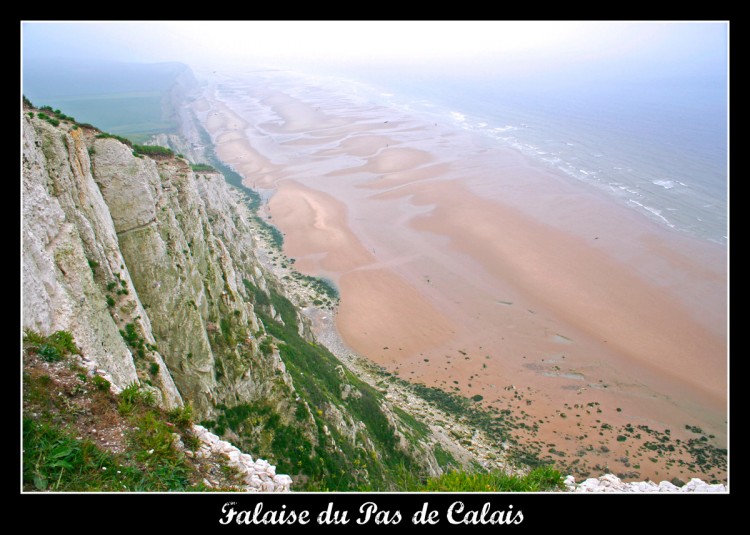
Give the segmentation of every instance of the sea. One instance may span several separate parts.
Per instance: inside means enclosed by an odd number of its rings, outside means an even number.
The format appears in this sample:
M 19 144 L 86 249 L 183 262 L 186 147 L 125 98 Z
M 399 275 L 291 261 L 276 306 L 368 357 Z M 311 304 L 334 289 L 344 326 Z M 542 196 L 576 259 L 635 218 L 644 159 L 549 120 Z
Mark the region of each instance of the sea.
M 670 228 L 724 245 L 728 243 L 728 97 L 726 77 L 713 75 L 660 76 L 655 74 L 586 77 L 561 74 L 513 77 L 500 73 L 466 76 L 361 69 L 337 74 L 316 75 L 278 71 L 271 77 L 305 78 L 308 83 L 301 86 L 339 92 L 361 102 L 393 107 L 428 120 L 471 131 L 493 143 L 514 148 L 542 164 L 557 170 L 573 180 L 605 192 L 621 203 Z

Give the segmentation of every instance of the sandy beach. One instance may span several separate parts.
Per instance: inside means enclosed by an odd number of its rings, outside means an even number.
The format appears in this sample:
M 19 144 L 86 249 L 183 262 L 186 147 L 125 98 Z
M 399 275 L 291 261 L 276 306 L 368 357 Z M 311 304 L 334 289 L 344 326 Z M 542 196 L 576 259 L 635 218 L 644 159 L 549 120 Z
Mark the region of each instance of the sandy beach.
M 634 471 L 653 479 L 685 478 L 696 472 L 677 464 L 636 460 L 633 440 L 617 442 L 599 434 L 602 421 L 614 426 L 646 425 L 687 441 L 692 436 L 686 425 L 701 427 L 719 447 L 726 447 L 727 425 L 726 248 L 669 229 L 595 191 L 536 163 L 510 148 L 486 146 L 467 132 L 409 117 L 405 112 L 327 97 L 321 93 L 304 99 L 285 86 L 262 83 L 240 76 L 217 76 L 196 106 L 214 142 L 218 156 L 244 176 L 245 183 L 270 197 L 263 213 L 285 234 L 284 252 L 301 272 L 334 280 L 341 294 L 335 325 L 347 346 L 405 379 L 470 395 L 480 394 L 487 405 L 521 412 L 540 427 L 520 438 L 551 444 L 570 458 L 589 446 L 587 461 L 617 472 Z

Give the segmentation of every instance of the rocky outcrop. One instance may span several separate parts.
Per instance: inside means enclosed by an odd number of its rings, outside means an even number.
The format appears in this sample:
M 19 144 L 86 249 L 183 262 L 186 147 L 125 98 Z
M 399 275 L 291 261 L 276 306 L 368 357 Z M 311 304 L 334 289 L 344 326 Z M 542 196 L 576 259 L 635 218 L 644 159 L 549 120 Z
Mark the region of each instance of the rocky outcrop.
M 137 156 L 128 145 L 92 130 L 64 123 L 56 127 L 38 117 L 23 116 L 23 327 L 47 335 L 60 329 L 71 332 L 89 368 L 108 379 L 116 392 L 135 382 L 152 391 L 162 407 L 169 409 L 183 405 L 183 399 L 189 399 L 199 420 L 212 417 L 221 403 L 231 406 L 263 399 L 265 403 L 284 405 L 291 396 L 291 379 L 271 380 L 286 373 L 271 356 L 263 356 L 253 335 L 262 329 L 242 285 L 244 278 L 265 289 L 264 275 L 252 256 L 252 236 L 245 223 L 247 215 L 218 174 L 194 175 L 186 161 L 176 158 L 159 161 Z M 273 485 L 286 489 L 283 478 Z
M 265 276 L 253 256 L 253 237 L 247 225 L 248 212 L 235 198 L 220 175 L 213 173 L 194 174 L 185 160 L 174 158 L 158 161 L 134 155 L 132 149 L 114 138 L 98 137 L 95 131 L 52 126 L 41 120 L 25 117 L 23 221 L 24 251 L 24 327 L 47 334 L 59 329 L 71 330 L 83 353 L 109 375 L 116 387 L 123 388 L 132 382 L 153 383 L 165 408 L 181 405 L 183 396 L 191 400 L 200 418 L 213 417 L 218 404 L 287 397 L 288 387 L 280 390 L 271 379 L 279 368 L 260 353 L 254 335 L 262 329 L 242 284 L 244 279 L 265 290 Z M 120 334 L 131 323 L 139 341 L 128 340 Z
M 683 493 L 689 492 L 694 493 L 706 493 L 727 492 L 727 488 L 722 484 L 709 484 L 696 477 L 680 487 L 668 481 L 662 481 L 658 484 L 652 481 L 630 482 L 624 482 L 612 474 L 606 474 L 598 478 L 589 478 L 577 485 L 573 476 L 567 476 L 564 482 L 566 489 L 570 492 L 586 493 L 591 492 L 642 493 L 667 492 L 672 493 L 676 492 Z
M 194 454 L 188 451 L 186 453 L 200 457 L 209 458 L 216 454 L 225 456 L 227 460 L 227 465 L 238 472 L 243 483 L 242 490 L 249 492 L 289 492 L 293 480 L 287 475 L 277 475 L 275 467 L 262 459 L 253 460 L 251 456 L 243 452 L 228 442 L 221 439 L 201 426 L 195 424 L 193 431 L 203 444 Z M 203 481 L 208 487 L 215 486 L 211 481 Z
M 106 372 L 116 386 L 122 388 L 139 380 L 132 354 L 120 332 L 118 311 L 109 306 L 102 285 L 104 281 L 115 281 L 120 292 L 119 310 L 128 310 L 131 317 L 139 316 L 145 341 L 153 344 L 154 340 L 138 297 L 133 291 L 133 285 L 120 250 L 118 237 L 108 206 L 92 176 L 88 149 L 81 129 L 64 131 L 39 120 L 32 121 L 26 116 L 23 132 L 23 226 L 23 326 L 45 334 L 60 330 L 70 330 L 83 354 Z M 160 374 L 160 398 L 165 408 L 182 405 L 181 397 L 169 374 Z M 164 361 L 157 351 L 150 358 L 161 368 Z

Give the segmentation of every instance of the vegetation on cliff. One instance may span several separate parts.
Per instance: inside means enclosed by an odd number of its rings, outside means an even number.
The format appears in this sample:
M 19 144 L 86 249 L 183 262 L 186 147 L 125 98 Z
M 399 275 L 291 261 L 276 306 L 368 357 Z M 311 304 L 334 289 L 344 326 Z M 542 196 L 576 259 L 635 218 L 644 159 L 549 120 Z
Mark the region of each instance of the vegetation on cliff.
M 186 455 L 186 451 L 194 450 L 201 445 L 191 430 L 192 425 L 190 405 L 168 412 L 156 406 L 153 394 L 134 383 L 116 395 L 110 391 L 110 382 L 98 375 L 90 374 L 78 358 L 71 357 L 70 345 L 65 344 L 59 358 L 50 359 L 45 347 L 58 347 L 61 337 L 73 343 L 70 333 L 61 331 L 47 338 L 30 330 L 24 335 L 23 412 L 23 490 L 50 491 L 215 491 L 204 484 L 204 478 L 221 479 L 219 490 L 235 490 L 238 486 L 236 475 L 227 466 L 225 457 L 217 456 L 208 461 Z
M 136 482 L 124 477 L 124 489 L 173 490 L 200 487 L 189 459 L 166 443 L 174 425 L 163 408 L 192 403 L 195 418 L 244 450 L 268 459 L 294 478 L 296 490 L 387 490 L 426 489 L 431 476 L 455 469 L 487 470 L 476 464 L 458 458 L 448 443 L 438 441 L 430 424 L 385 397 L 384 391 L 361 379 L 317 341 L 295 307 L 284 295 L 284 286 L 265 271 L 255 257 L 248 221 L 256 221 L 280 247 L 282 235 L 258 216 L 259 194 L 242 186 L 246 206 L 242 206 L 214 171 L 190 164 L 167 149 L 139 146 L 75 121 L 52 109 L 59 124 L 52 124 L 28 103 L 25 110 L 31 131 L 26 134 L 24 180 L 33 173 L 33 206 L 60 202 L 54 232 L 75 231 L 40 252 L 52 251 L 54 268 L 43 275 L 66 287 L 63 292 L 38 297 L 43 307 L 60 300 L 63 309 L 80 311 L 66 317 L 82 335 L 80 348 L 59 332 L 48 337 L 28 332 L 27 356 L 56 367 L 42 374 L 27 370 L 24 380 L 26 443 L 24 481 L 29 488 L 107 490 L 112 482 L 72 478 L 95 467 L 153 471 Z M 39 381 L 51 385 L 64 375 L 64 358 L 74 352 L 102 362 L 122 391 L 115 399 L 101 379 L 72 370 L 73 381 L 63 385 L 54 399 L 44 395 Z M 500 441 L 508 438 L 502 423 L 452 396 L 445 408 L 456 402 L 497 444 L 498 460 L 502 459 Z M 110 420 L 120 422 L 122 450 L 110 451 L 107 441 L 89 444 L 77 424 L 88 421 L 96 433 Z M 332 284 L 310 278 L 299 283 L 311 285 L 329 305 L 338 297 Z M 432 485 L 496 485 L 495 479 L 477 481 L 456 478 Z M 241 187 L 238 177 L 216 160 L 212 165 Z M 427 399 L 438 394 L 415 387 L 414 392 Z M 193 440 L 187 431 L 180 436 L 186 446 Z

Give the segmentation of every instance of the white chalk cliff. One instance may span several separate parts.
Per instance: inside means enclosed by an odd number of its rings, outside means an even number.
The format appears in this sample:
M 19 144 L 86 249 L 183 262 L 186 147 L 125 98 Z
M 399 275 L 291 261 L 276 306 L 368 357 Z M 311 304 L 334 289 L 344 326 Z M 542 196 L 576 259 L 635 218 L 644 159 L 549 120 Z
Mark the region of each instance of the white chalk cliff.
M 322 480 L 333 471 L 351 474 L 352 485 L 391 477 L 380 465 L 385 457 L 394 464 L 406 456 L 425 466 L 438 466 L 432 453 L 423 443 L 399 441 L 401 424 L 381 394 L 346 372 L 334 357 L 297 365 L 293 376 L 279 351 L 285 342 L 269 334 L 267 324 L 286 325 L 276 306 L 285 289 L 258 262 L 251 213 L 240 191 L 233 189 L 218 172 L 194 172 L 187 160 L 176 156 L 146 158 L 121 141 L 91 128 L 65 121 L 55 126 L 33 112 L 23 115 L 22 226 L 23 327 L 46 336 L 58 330 L 70 331 L 86 362 L 111 382 L 115 393 L 133 383 L 153 392 L 159 404 L 167 410 L 191 402 L 196 421 L 212 422 L 218 434 L 243 449 L 259 444 L 290 469 L 312 472 Z M 293 321 L 298 324 L 299 343 L 317 346 L 306 321 L 295 311 Z M 276 480 L 274 471 L 257 489 L 288 490 L 287 477 Z M 219 438 L 207 432 L 200 435 L 214 448 Z M 319 381 L 305 369 L 320 370 L 327 382 Z M 256 307 L 264 307 L 265 325 Z M 295 389 L 295 380 L 306 386 Z

